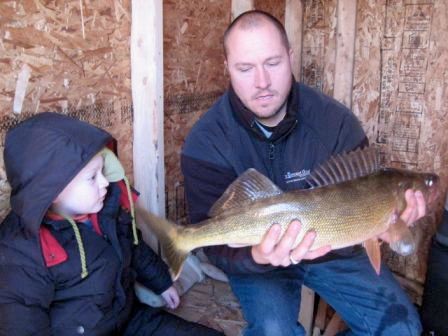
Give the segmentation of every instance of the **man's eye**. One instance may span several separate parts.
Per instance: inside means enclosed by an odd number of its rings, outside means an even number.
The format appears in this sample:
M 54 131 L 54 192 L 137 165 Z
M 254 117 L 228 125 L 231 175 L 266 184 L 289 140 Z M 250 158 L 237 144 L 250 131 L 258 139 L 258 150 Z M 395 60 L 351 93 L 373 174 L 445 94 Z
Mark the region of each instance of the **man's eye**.
M 252 68 L 248 67 L 244 67 L 243 68 L 239 68 L 237 69 L 241 72 L 247 72 Z
M 268 62 L 268 66 L 273 67 L 274 67 L 280 64 L 280 62 L 270 62 L 269 64 Z

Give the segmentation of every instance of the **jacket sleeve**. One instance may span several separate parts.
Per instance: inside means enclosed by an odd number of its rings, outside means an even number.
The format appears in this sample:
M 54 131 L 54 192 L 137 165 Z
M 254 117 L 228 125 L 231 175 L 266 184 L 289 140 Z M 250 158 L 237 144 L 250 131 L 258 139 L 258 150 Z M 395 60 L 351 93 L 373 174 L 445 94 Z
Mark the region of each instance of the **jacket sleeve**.
M 183 153 L 181 157 L 181 167 L 184 178 L 185 191 L 187 200 L 189 217 L 192 225 L 208 218 L 207 213 L 216 200 L 222 195 L 230 183 L 238 177 L 233 170 L 215 165 L 211 163 L 193 158 Z M 274 268 L 272 266 L 260 265 L 253 260 L 251 252 L 251 247 L 235 248 L 231 248 L 226 245 L 221 245 L 203 248 L 210 261 L 214 264 L 228 274 L 257 273 L 265 272 Z
M 173 284 L 167 266 L 161 258 L 145 243 L 140 235 L 138 244 L 135 249 L 133 259 L 133 266 L 137 273 L 137 281 L 152 290 L 157 294 L 161 294 Z
M 45 276 L 40 274 L 36 267 L 26 267 L 7 264 L 3 261 L 0 267 L 0 335 L 51 335 L 49 310 L 54 291 L 53 286 Z M 2 260 L 5 255 L 0 251 Z

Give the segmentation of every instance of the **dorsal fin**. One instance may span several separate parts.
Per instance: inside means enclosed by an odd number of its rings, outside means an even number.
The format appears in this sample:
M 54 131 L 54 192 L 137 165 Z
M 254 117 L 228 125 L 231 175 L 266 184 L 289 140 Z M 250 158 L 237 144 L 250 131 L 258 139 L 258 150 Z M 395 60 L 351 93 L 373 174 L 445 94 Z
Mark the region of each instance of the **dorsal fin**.
M 382 168 L 379 158 L 379 150 L 375 147 L 367 147 L 369 148 L 355 150 L 349 153 L 339 154 L 330 158 L 330 159 L 318 167 L 307 177 L 306 181 L 312 188 L 321 187 L 326 185 L 335 184 L 351 180 L 374 173 Z
M 229 186 L 224 193 L 215 203 L 209 211 L 208 216 L 213 217 L 227 210 L 241 206 L 249 202 L 253 202 L 259 199 L 265 198 L 280 194 L 282 193 L 281 189 L 274 184 L 271 180 L 254 169 L 250 168 L 241 175 L 233 182 Z

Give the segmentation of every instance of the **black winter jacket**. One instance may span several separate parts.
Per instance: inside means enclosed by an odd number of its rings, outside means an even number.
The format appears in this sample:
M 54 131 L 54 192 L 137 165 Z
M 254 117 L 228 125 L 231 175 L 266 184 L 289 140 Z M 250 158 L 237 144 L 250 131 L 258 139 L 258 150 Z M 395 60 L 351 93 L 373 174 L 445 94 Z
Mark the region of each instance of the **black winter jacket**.
M 79 246 L 76 240 L 74 230 L 67 220 L 49 220 L 45 215 L 52 202 L 60 192 L 97 152 L 113 139 L 108 133 L 84 122 L 53 113 L 43 113 L 24 122 L 7 134 L 4 156 L 8 179 L 12 187 L 11 202 L 12 210 L 0 226 L 0 335 L 104 335 L 119 334 L 130 316 L 134 299 L 134 283 L 136 279 L 159 294 L 172 284 L 166 265 L 161 260 L 141 239 L 139 245 L 133 245 L 133 240 L 130 213 L 122 206 L 127 196 L 122 193 L 121 182 L 110 184 L 103 208 L 97 215 L 101 236 L 83 223 L 78 223 L 87 262 L 88 276 L 82 280 Z
M 261 131 L 252 112 L 245 108 L 231 87 L 194 126 L 187 138 L 181 156 L 181 165 L 184 176 L 190 221 L 196 223 L 205 219 L 210 208 L 236 178 L 249 168 L 254 168 L 269 178 L 283 190 L 289 190 L 306 188 L 305 177 L 315 168 L 333 155 L 367 145 L 368 141 L 357 119 L 351 111 L 333 99 L 300 83 L 293 83 L 288 99 L 286 117 L 278 124 L 269 140 Z M 204 248 L 206 253 L 212 262 L 228 273 L 238 273 L 261 272 L 272 270 L 271 266 L 258 265 L 253 260 L 249 248 L 230 248 L 224 245 Z

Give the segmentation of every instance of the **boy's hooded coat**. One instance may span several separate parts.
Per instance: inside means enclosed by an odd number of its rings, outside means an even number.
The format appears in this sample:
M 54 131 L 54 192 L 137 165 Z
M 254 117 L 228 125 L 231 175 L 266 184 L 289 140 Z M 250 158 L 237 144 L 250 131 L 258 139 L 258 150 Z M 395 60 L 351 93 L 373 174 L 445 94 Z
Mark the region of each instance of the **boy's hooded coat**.
M 0 335 L 74 335 L 78 334 L 99 335 L 119 333 L 130 316 L 134 297 L 133 287 L 135 279 L 160 294 L 172 284 L 165 264 L 144 242 L 134 246 L 130 213 L 123 205 L 128 196 L 122 182 L 110 184 L 103 208 L 92 220 L 98 226 L 100 234 L 83 223 L 76 223 L 81 235 L 88 275 L 82 280 L 81 273 L 80 248 L 73 228 L 67 220 L 50 220 L 45 214 L 56 197 L 89 161 L 104 147 L 113 140 L 108 133 L 89 124 L 55 113 L 41 113 L 21 123 L 6 135 L 4 158 L 8 180 L 12 187 L 11 200 L 11 211 L 0 226 Z

